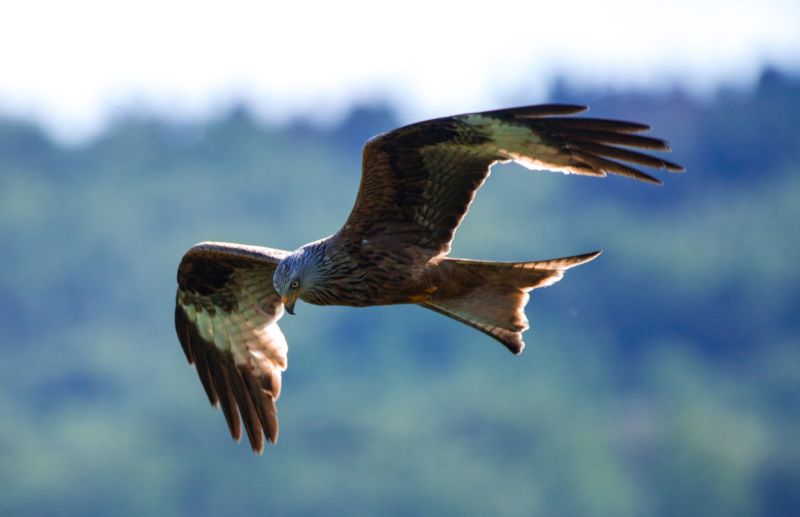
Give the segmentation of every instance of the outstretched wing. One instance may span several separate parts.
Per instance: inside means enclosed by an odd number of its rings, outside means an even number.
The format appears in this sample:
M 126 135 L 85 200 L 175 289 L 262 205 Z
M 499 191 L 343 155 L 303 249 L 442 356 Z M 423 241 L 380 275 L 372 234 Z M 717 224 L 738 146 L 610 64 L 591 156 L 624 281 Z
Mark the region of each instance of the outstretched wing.
M 622 121 L 564 116 L 587 110 L 584 106 L 564 105 L 540 105 L 439 118 L 406 126 L 369 140 L 363 151 L 362 177 L 355 205 L 339 236 L 353 242 L 389 240 L 395 245 L 419 247 L 428 257 L 448 253 L 452 239 L 476 192 L 488 175 L 491 166 L 498 162 L 515 161 L 529 168 L 593 176 L 604 176 L 611 173 L 659 184 L 659 180 L 631 166 L 635 164 L 672 171 L 683 171 L 682 166 L 628 148 L 668 151 L 668 145 L 663 140 L 635 134 L 650 129 L 645 125 Z
M 254 452 L 262 453 L 264 436 L 273 443 L 278 439 L 278 423 L 275 403 L 281 390 L 281 373 L 287 368 L 287 343 L 277 323 L 283 313 L 283 305 L 273 286 L 273 274 L 278 262 L 288 252 L 266 248 L 224 243 L 201 243 L 192 247 L 184 256 L 179 266 L 175 316 L 176 331 L 188 361 L 194 365 L 211 404 L 221 406 L 233 438 L 240 441 L 242 421 Z

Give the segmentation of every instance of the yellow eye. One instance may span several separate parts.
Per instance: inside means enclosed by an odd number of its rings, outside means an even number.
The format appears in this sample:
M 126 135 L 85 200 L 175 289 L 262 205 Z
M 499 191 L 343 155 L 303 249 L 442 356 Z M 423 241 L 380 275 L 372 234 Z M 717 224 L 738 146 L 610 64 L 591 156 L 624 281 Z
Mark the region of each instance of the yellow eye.
M 291 282 L 290 287 L 292 289 L 296 289 L 298 288 L 300 284 L 299 280 L 296 279 Z

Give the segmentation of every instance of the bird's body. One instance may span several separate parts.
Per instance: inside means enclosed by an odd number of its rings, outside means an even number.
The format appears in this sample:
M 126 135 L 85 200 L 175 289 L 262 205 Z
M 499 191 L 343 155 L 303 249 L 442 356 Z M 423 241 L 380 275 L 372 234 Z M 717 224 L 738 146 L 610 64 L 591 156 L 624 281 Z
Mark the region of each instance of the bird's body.
M 432 265 L 414 261 L 409 251 L 381 249 L 366 241 L 353 246 L 344 243 L 336 234 L 305 246 L 286 258 L 285 264 L 289 266 L 294 259 L 298 262 L 296 270 L 306 264 L 311 264 L 323 273 L 312 284 L 299 295 L 300 299 L 308 303 L 319 305 L 367 306 L 409 303 L 414 295 L 432 275 Z M 345 278 L 351 280 L 345 283 L 340 281 Z M 292 269 L 287 267 L 287 273 Z
M 175 326 L 189 361 L 194 363 L 211 403 L 221 405 L 233 437 L 241 436 L 240 414 L 254 450 L 261 452 L 264 436 L 274 443 L 279 432 L 274 402 L 280 394 L 281 372 L 287 368 L 287 344 L 277 324 L 285 308 L 292 313 L 297 299 L 319 305 L 369 306 L 413 303 L 453 318 L 494 337 L 517 355 L 523 350 L 522 332 L 529 327 L 524 312 L 530 290 L 560 281 L 565 270 L 594 259 L 598 252 L 551 260 L 523 262 L 489 262 L 448 257 L 451 241 L 475 194 L 489 175 L 492 164 L 514 161 L 530 168 L 601 177 L 610 172 L 653 183 L 661 182 L 624 162 L 680 172 L 681 166 L 627 148 L 669 150 L 664 141 L 636 134 L 650 128 L 640 124 L 602 119 L 565 117 L 586 108 L 568 105 L 543 105 L 448 117 L 409 125 L 371 139 L 364 147 L 360 190 L 351 214 L 339 232 L 291 252 L 229 243 L 198 243 L 186 253 L 179 268 Z
M 286 257 L 287 274 L 294 259 L 298 262 L 296 269 L 310 263 L 324 273 L 299 295 L 299 299 L 315 305 L 335 305 L 359 307 L 411 303 L 419 303 L 423 296 L 439 289 L 443 282 L 440 270 L 441 259 L 437 257 L 429 260 L 420 260 L 419 254 L 410 249 L 392 249 L 381 245 L 380 240 L 370 241 L 365 239 L 353 246 L 346 245 L 337 234 L 307 245 Z M 338 281 L 344 278 L 350 279 L 346 283 Z

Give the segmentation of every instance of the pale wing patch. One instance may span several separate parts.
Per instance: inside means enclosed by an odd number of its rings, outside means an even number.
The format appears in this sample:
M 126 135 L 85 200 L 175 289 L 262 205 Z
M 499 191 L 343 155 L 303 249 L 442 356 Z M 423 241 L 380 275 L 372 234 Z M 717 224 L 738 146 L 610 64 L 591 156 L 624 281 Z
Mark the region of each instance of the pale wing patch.
M 498 122 L 491 127 L 493 137 L 498 147 L 497 152 L 502 156 L 517 163 L 530 170 L 543 170 L 570 174 L 578 172 L 583 173 L 591 172 L 591 169 L 576 167 L 574 159 L 562 149 L 556 146 L 547 145 L 541 137 L 527 127 Z
M 482 144 L 485 151 L 505 160 L 510 160 L 530 169 L 603 177 L 610 173 L 617 174 L 660 185 L 660 180 L 632 166 L 639 165 L 681 173 L 684 167 L 658 157 L 642 153 L 634 149 L 669 150 L 669 146 L 663 140 L 635 134 L 649 129 L 647 125 L 613 120 L 551 116 L 557 114 L 562 115 L 578 112 L 570 109 L 526 113 L 527 108 L 461 116 L 461 120 L 471 125 L 490 137 L 492 141 Z
M 255 287 L 251 289 L 242 289 L 240 307 L 244 307 L 243 311 L 232 320 L 237 323 L 240 333 L 239 338 L 233 341 L 236 345 L 232 348 L 233 356 L 237 364 L 243 365 L 269 378 L 273 399 L 278 400 L 280 393 L 282 372 L 288 367 L 288 344 L 277 323 L 278 319 L 283 315 L 284 309 L 282 303 L 275 306 L 273 314 L 263 310 L 264 298 L 269 296 L 268 289 L 263 287 L 259 289 Z

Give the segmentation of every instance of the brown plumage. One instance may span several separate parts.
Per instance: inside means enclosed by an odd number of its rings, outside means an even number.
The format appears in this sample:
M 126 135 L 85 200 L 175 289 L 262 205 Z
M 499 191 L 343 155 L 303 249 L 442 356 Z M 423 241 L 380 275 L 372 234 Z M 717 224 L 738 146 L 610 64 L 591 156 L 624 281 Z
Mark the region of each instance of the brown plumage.
M 281 373 L 287 367 L 286 342 L 277 324 L 285 308 L 292 313 L 297 299 L 320 305 L 361 306 L 414 303 L 463 322 L 496 339 L 517 355 L 525 348 L 521 333 L 529 327 L 524 312 L 530 290 L 560 281 L 565 270 L 596 258 L 598 252 L 551 260 L 509 263 L 448 258 L 453 235 L 494 163 L 514 161 L 529 168 L 592 176 L 616 174 L 656 184 L 661 182 L 635 166 L 682 171 L 682 166 L 632 149 L 670 150 L 664 141 L 638 134 L 650 128 L 637 123 L 567 116 L 587 109 L 571 105 L 541 105 L 441 118 L 409 125 L 371 139 L 364 147 L 361 184 L 354 208 L 341 230 L 334 235 L 306 245 L 293 252 L 227 243 L 200 243 L 185 253 L 179 268 L 175 319 L 177 332 L 189 362 L 194 363 L 211 404 L 221 406 L 233 438 L 240 439 L 242 421 L 254 451 L 262 452 L 264 435 L 270 443 L 277 441 L 278 431 L 275 403 L 280 393 Z

